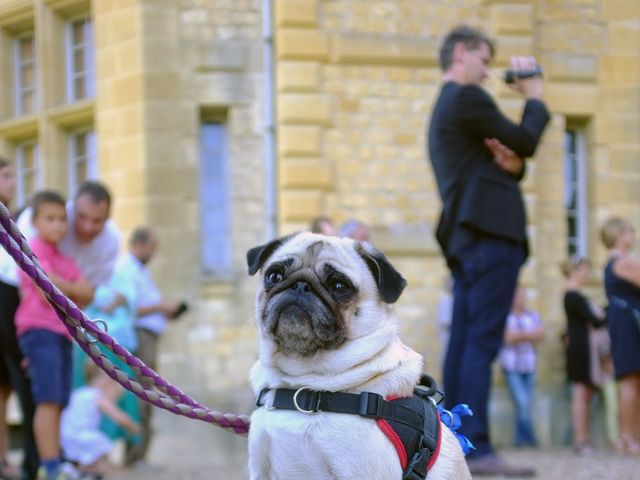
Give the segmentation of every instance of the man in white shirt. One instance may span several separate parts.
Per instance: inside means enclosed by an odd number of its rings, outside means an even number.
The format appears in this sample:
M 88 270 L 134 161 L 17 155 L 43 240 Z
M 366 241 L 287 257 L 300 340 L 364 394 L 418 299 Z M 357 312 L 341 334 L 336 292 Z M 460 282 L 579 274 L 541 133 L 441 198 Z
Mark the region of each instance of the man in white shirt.
M 138 227 L 133 231 L 129 243 L 129 251 L 121 259 L 117 267 L 121 273 L 134 278 L 135 292 L 137 308 L 136 331 L 138 343 L 137 356 L 149 367 L 156 371 L 158 347 L 158 342 L 166 327 L 167 320 L 176 318 L 181 313 L 180 305 L 175 302 L 164 301 L 147 267 L 148 262 L 152 259 L 158 247 L 158 238 L 150 227 Z M 127 451 L 125 457 L 125 464 L 130 465 L 144 459 L 150 444 L 152 434 L 150 426 L 152 405 L 144 401 L 141 405 L 141 417 L 142 437 L 140 442 L 134 445 L 127 445 Z
M 120 243 L 120 234 L 114 222 L 109 218 L 111 207 L 111 197 L 105 186 L 99 182 L 93 181 L 86 181 L 79 188 L 72 202 L 67 203 L 68 222 L 70 226 L 65 237 L 58 246 L 62 252 L 73 258 L 85 277 L 95 286 L 107 283 L 112 273 L 117 260 Z M 27 208 L 20 216 L 17 223 L 27 240 L 31 239 L 34 234 L 31 222 L 31 208 Z

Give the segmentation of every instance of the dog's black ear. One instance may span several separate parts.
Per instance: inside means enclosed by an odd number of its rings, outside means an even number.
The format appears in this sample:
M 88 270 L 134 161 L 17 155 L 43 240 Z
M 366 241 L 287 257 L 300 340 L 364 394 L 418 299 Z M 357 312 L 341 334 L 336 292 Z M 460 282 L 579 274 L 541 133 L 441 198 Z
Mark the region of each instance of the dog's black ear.
M 248 274 L 252 276 L 261 268 L 272 254 L 281 246 L 295 236 L 295 234 L 275 239 L 267 243 L 250 249 L 247 253 Z
M 356 251 L 364 260 L 376 281 L 382 300 L 386 303 L 395 303 L 408 283 L 402 276 L 391 264 L 383 254 L 369 245 L 365 246 L 359 242 L 356 246 Z

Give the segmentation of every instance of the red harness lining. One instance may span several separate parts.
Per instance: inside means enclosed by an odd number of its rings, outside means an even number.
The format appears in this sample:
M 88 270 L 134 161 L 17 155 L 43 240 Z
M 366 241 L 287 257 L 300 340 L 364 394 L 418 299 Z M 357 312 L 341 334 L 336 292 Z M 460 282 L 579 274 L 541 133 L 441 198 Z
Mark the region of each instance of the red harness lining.
M 407 468 L 408 460 L 407 453 L 403 444 L 397 433 L 389 424 L 385 419 L 376 419 L 376 423 L 382 431 L 392 443 L 398 455 L 401 466 L 403 470 Z M 428 463 L 428 469 L 430 469 L 435 462 L 438 456 L 441 444 L 442 432 L 437 438 L 437 442 L 435 450 Z M 385 398 L 384 400 L 391 401 L 401 397 L 394 397 Z M 437 413 L 438 421 L 440 421 L 439 413 Z

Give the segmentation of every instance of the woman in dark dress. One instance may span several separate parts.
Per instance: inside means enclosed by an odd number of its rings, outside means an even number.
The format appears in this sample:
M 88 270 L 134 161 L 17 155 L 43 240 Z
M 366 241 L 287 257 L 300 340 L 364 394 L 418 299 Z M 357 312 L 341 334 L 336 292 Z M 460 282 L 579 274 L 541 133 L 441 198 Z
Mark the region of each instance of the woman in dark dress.
M 640 455 L 640 260 L 631 254 L 635 241 L 635 230 L 627 220 L 619 217 L 612 217 L 605 222 L 601 230 L 601 238 L 610 255 L 604 271 L 605 288 L 609 304 L 608 315 L 612 354 L 615 374 L 619 387 L 620 436 L 617 445 L 618 449 L 626 453 Z
M 592 450 L 589 430 L 590 422 L 590 408 L 591 398 L 598 388 L 592 368 L 592 362 L 589 335 L 589 328 L 601 328 L 605 323 L 604 311 L 594 305 L 581 293 L 581 289 L 589 278 L 591 265 L 588 259 L 580 257 L 575 257 L 563 264 L 562 269 L 563 273 L 567 279 L 563 301 L 567 322 L 567 343 L 566 356 L 567 378 L 571 385 L 571 412 L 574 431 L 574 448 L 580 454 L 589 454 Z

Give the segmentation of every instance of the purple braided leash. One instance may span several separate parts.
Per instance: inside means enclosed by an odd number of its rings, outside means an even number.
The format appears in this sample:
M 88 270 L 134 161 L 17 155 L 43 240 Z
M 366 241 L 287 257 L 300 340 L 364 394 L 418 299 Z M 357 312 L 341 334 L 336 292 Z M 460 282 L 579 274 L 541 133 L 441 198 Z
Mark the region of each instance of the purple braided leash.
M 41 288 L 49 302 L 71 335 L 96 364 L 117 382 L 143 400 L 149 402 L 158 407 L 177 414 L 211 423 L 238 434 L 245 435 L 249 429 L 250 420 L 248 416 L 224 413 L 208 409 L 166 381 L 123 347 L 91 320 L 49 280 L 25 239 L 11 218 L 8 209 L 0 201 L 0 243 L 26 274 Z M 116 366 L 101 352 L 96 343 L 102 344 L 130 367 L 139 375 L 141 383 L 130 377 Z

